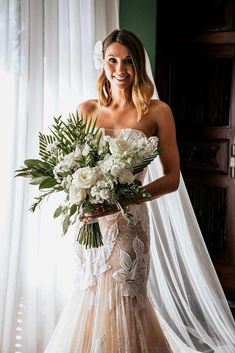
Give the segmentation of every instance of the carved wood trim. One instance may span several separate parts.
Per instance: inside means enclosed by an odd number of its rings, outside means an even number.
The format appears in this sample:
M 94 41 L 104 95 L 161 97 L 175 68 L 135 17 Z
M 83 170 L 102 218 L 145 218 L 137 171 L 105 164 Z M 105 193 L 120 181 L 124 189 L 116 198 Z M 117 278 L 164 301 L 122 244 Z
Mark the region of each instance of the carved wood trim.
M 228 167 L 229 145 L 229 140 L 209 140 L 205 141 L 181 141 L 179 147 L 180 151 L 181 163 L 181 167 L 183 171 L 191 171 L 199 173 L 203 172 L 207 172 L 221 174 L 228 174 Z

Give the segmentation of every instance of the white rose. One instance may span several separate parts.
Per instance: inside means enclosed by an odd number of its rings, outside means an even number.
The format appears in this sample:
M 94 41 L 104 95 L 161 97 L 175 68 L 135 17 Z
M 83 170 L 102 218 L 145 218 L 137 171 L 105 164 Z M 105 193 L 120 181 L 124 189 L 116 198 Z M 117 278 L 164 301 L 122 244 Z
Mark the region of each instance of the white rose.
M 125 171 L 124 169 L 119 177 L 119 181 L 121 184 L 125 184 L 125 183 L 129 184 L 133 183 L 134 179 L 134 175 L 133 174 L 130 170 L 126 169 Z
M 68 170 L 72 168 L 76 165 L 74 152 L 73 152 L 69 153 L 70 154 L 64 156 L 63 160 L 60 162 L 64 168 L 62 169 L 68 169 Z
M 132 148 L 130 144 L 126 141 L 120 138 L 114 138 L 116 139 L 112 139 L 109 141 L 109 145 L 111 153 L 115 155 L 118 154 L 123 155 L 125 153 L 129 153 Z
M 73 182 L 72 182 L 76 187 L 83 188 L 89 188 L 93 185 L 94 185 L 98 178 L 99 174 L 97 168 L 85 167 L 83 168 L 79 168 L 73 175 Z
M 69 200 L 71 203 L 80 204 L 86 197 L 86 191 L 84 189 L 80 189 L 76 187 L 76 186 L 72 184 L 70 187 L 69 194 Z
M 113 159 L 112 156 L 108 155 L 109 156 L 106 156 L 104 160 L 98 162 L 98 165 L 102 172 L 105 173 L 109 172 L 111 168 L 113 163 Z

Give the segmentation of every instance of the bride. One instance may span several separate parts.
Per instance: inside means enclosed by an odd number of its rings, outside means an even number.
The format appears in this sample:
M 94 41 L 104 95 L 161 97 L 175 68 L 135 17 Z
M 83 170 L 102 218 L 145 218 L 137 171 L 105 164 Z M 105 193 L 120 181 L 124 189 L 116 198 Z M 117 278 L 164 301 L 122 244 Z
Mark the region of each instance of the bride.
M 171 110 L 168 105 L 157 99 L 152 99 L 154 86 L 147 74 L 144 48 L 139 39 L 132 33 L 126 30 L 115 30 L 107 36 L 100 45 L 99 63 L 102 67 L 102 72 L 97 84 L 99 99 L 83 102 L 79 107 L 79 114 L 96 121 L 96 125 L 103 129 L 104 133 L 113 136 L 119 136 L 130 141 L 143 137 L 158 136 L 161 150 L 160 160 L 138 176 L 143 182 L 143 188 L 151 194 L 152 200 L 146 204 L 146 199 L 139 196 L 134 205 L 128 200 L 124 200 L 134 216 L 134 223 L 129 225 L 117 209 L 109 207 L 103 208 L 97 206 L 95 214 L 85 214 L 84 223 L 98 217 L 104 245 L 97 249 L 87 249 L 75 242 L 74 247 L 77 257 L 79 276 L 76 290 L 66 304 L 53 335 L 44 353 L 185 353 L 202 352 L 231 353 L 235 351 L 233 320 L 221 288 L 193 216 L 190 204 L 180 176 L 180 167 L 174 122 Z

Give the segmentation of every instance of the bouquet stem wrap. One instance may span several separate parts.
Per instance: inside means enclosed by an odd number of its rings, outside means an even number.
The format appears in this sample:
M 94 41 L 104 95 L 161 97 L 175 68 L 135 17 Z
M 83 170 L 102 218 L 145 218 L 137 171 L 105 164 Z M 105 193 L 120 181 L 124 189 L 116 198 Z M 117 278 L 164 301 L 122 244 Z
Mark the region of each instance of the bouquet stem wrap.
M 97 219 L 91 222 L 85 223 L 84 223 L 81 227 L 79 231 L 77 239 L 80 244 L 85 246 L 87 248 L 93 248 L 93 247 L 97 248 L 103 245 L 102 237 L 98 220 Z

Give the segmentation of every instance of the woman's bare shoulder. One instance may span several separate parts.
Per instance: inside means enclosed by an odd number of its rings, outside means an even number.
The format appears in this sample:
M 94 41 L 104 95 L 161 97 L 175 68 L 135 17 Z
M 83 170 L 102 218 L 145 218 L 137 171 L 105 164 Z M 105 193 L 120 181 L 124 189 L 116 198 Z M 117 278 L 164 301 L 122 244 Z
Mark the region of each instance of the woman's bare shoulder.
M 97 113 L 98 107 L 98 100 L 92 99 L 94 100 L 88 100 L 81 103 L 79 105 L 77 109 L 78 114 L 82 114 L 84 116 L 91 116 Z
M 174 120 L 172 111 L 169 105 L 166 103 L 160 100 L 151 100 L 150 107 L 151 116 L 157 123 L 158 124 L 162 122 L 167 123 L 165 122 L 170 121 Z
M 152 101 L 151 99 L 150 107 L 151 111 L 152 111 L 160 113 L 172 113 L 170 106 L 166 103 L 158 99 L 153 99 Z

